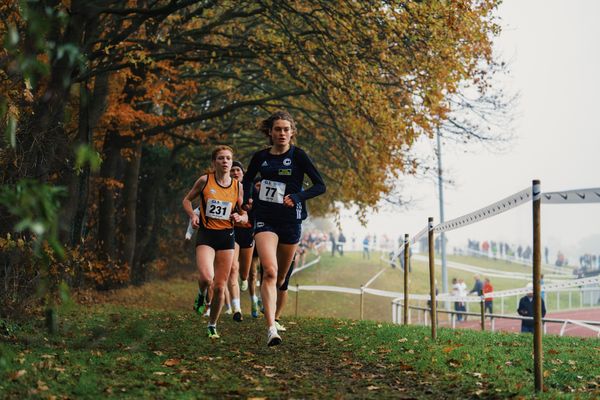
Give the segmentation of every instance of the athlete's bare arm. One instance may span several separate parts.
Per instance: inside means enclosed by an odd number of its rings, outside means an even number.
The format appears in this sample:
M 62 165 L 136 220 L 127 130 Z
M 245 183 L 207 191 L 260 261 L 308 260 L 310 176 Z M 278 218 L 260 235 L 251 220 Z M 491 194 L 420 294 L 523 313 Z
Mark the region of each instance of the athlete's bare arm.
M 199 196 L 201 191 L 206 185 L 208 177 L 207 175 L 202 175 L 194 184 L 191 190 L 187 194 L 182 201 L 183 207 L 192 222 L 192 227 L 195 229 L 199 228 L 199 216 L 195 214 L 193 208 L 192 201 Z

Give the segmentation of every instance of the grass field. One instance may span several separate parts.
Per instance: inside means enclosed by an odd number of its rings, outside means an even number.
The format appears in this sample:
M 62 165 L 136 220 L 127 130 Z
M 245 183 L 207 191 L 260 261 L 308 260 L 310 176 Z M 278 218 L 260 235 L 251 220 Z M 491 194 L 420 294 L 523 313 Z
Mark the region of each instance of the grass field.
M 327 285 L 345 287 L 358 289 L 380 271 L 384 272 L 368 287 L 376 289 L 399 292 L 403 292 L 403 272 L 400 268 L 393 269 L 380 260 L 380 254 L 373 253 L 370 260 L 363 260 L 360 252 L 347 252 L 344 257 L 332 257 L 328 251 L 321 254 L 321 262 L 292 276 L 291 285 Z M 346 318 L 358 318 L 360 314 L 360 300 L 358 295 L 318 292 L 301 291 L 299 297 L 298 315 L 311 316 L 330 316 Z M 364 298 L 364 318 L 377 321 L 392 321 L 391 299 L 368 294 Z M 451 256 L 450 260 L 496 271 L 513 272 L 527 272 L 532 270 L 527 267 L 513 264 L 500 260 L 493 260 L 476 257 Z M 409 281 L 409 293 L 429 294 L 429 269 L 425 262 L 413 261 Z M 569 309 L 579 307 L 581 295 L 575 289 L 569 298 L 568 294 L 546 293 L 546 304 L 548 311 Z M 494 277 L 490 279 L 495 290 L 514 289 L 526 285 L 523 279 L 500 278 Z M 470 289 L 474 282 L 473 273 L 449 268 L 448 273 L 449 280 L 455 277 L 464 279 Z M 515 315 L 519 296 L 504 297 L 504 313 Z M 291 293 L 288 313 L 295 312 L 295 294 Z M 469 303 L 469 309 L 474 312 L 479 312 L 479 303 Z M 501 300 L 495 299 L 495 313 L 501 313 Z M 436 265 L 436 279 L 441 283 L 441 268 Z M 411 305 L 426 306 L 424 301 L 411 301 Z M 412 315 L 416 322 L 416 314 Z
M 60 335 L 48 336 L 43 329 L 43 318 L 35 317 L 6 323 L 7 331 L 0 334 L 0 397 L 8 399 L 58 399 L 149 398 L 172 399 L 235 398 L 247 399 L 310 398 L 410 399 L 471 398 L 511 398 L 528 397 L 533 394 L 532 335 L 504 334 L 463 330 L 439 329 L 437 341 L 431 341 L 429 328 L 414 326 L 405 327 L 369 321 L 285 317 L 288 332 L 283 333 L 284 343 L 274 348 L 266 347 L 264 320 L 247 318 L 241 323 L 234 322 L 227 315 L 219 322 L 220 340 L 212 341 L 205 337 L 206 320 L 192 313 L 190 309 L 196 286 L 192 280 L 172 279 L 107 293 L 89 292 L 78 297 L 84 303 L 61 309 Z M 591 399 L 600 397 L 600 339 L 544 337 L 546 391 L 538 397 L 544 399 L 566 398 Z M 346 268 L 346 275 L 354 275 L 342 261 L 335 260 L 327 269 L 310 271 L 328 281 L 335 280 L 335 269 Z M 321 307 L 331 310 L 338 301 L 320 296 Z M 355 272 L 359 280 L 370 275 L 369 266 L 365 265 Z

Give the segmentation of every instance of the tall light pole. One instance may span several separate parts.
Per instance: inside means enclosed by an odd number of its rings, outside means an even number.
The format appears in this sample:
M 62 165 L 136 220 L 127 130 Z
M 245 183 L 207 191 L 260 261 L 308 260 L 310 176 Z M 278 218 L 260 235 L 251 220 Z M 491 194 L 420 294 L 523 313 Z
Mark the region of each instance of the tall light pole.
M 439 197 L 440 219 L 440 224 L 445 222 L 444 215 L 443 180 L 442 157 L 440 131 L 437 127 L 437 148 L 438 170 L 438 181 Z M 446 253 L 446 247 L 445 234 L 443 231 L 440 235 L 440 243 L 442 267 L 442 289 L 443 293 L 448 293 L 448 280 L 447 276 Z

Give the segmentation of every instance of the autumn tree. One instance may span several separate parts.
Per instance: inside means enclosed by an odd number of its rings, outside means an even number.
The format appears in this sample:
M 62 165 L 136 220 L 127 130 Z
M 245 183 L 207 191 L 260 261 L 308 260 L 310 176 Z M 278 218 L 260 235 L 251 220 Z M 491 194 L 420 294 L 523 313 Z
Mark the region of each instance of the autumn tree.
M 390 191 L 388 176 L 415 172 L 416 163 L 408 151 L 419 135 L 432 135 L 435 128 L 448 119 L 453 106 L 451 100 L 465 81 L 474 84 L 482 93 L 486 91 L 492 57 L 491 42 L 498 29 L 493 19 L 496 0 L 436 2 L 362 1 L 195 1 L 189 0 L 116 2 L 104 0 L 89 1 L 29 1 L 21 10 L 14 0 L 9 7 L 14 18 L 4 21 L 3 32 L 18 32 L 13 48 L 0 65 L 8 77 L 11 63 L 19 57 L 35 59 L 41 67 L 27 75 L 7 78 L 17 89 L 10 103 L 19 113 L 16 150 L 2 160 L 19 166 L 1 177 L 6 184 L 26 176 L 67 186 L 69 194 L 63 217 L 63 241 L 76 245 L 86 231 L 111 263 L 136 267 L 167 221 L 173 220 L 182 188 L 190 184 L 189 177 L 176 173 L 177 169 L 199 173 L 207 166 L 206 150 L 215 143 L 232 143 L 244 161 L 267 141 L 254 129 L 258 120 L 277 108 L 286 108 L 299 120 L 299 140 L 322 170 L 330 190 L 310 206 L 319 215 L 333 210 L 334 201 L 366 207 L 373 206 Z M 75 147 L 87 143 L 100 153 L 104 163 L 99 175 L 73 169 Z M 34 12 L 51 15 L 42 36 L 54 46 L 39 49 L 29 42 Z M 155 180 L 140 179 L 140 171 L 149 171 Z M 23 95 L 31 85 L 30 97 Z

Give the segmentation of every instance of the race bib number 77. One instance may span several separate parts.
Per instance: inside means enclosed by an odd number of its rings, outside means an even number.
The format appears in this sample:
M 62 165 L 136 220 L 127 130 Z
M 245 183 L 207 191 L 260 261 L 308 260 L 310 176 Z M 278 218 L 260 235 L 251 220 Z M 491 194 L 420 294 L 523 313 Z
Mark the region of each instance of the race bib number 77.
M 263 201 L 281 204 L 283 204 L 283 201 L 285 193 L 286 184 L 281 182 L 266 180 L 262 180 L 261 183 L 259 195 L 259 199 Z

